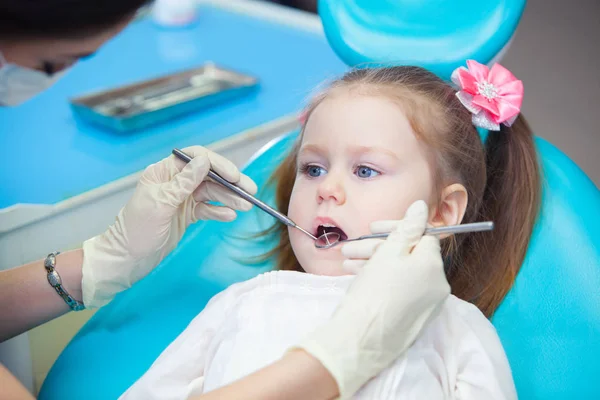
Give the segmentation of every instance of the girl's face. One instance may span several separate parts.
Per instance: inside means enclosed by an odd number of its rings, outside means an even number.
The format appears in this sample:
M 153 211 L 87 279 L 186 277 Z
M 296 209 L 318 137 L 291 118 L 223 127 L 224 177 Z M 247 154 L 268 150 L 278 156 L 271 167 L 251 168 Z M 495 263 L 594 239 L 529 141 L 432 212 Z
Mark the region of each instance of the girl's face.
M 302 227 L 318 237 L 326 227 L 334 226 L 341 231 L 342 237 L 353 238 L 370 233 L 369 223 L 379 220 L 402 219 L 408 206 L 417 200 L 424 200 L 429 204 L 433 204 L 434 190 L 432 169 L 427 159 L 424 144 L 418 141 L 407 119 L 399 106 L 386 98 L 348 93 L 346 89 L 338 90 L 317 106 L 307 122 L 298 156 L 297 174 L 289 205 L 289 217 Z M 345 273 L 341 267 L 344 259 L 338 246 L 325 250 L 315 248 L 314 241 L 296 229 L 289 229 L 291 245 L 300 264 L 306 272 L 321 275 L 340 275 Z

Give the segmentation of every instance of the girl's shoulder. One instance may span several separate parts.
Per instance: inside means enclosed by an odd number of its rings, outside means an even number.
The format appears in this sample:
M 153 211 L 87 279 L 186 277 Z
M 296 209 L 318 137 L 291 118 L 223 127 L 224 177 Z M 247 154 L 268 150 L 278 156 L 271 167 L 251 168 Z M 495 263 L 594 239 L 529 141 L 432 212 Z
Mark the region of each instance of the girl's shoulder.
M 443 307 L 446 311 L 451 313 L 456 316 L 467 321 L 480 321 L 484 320 L 490 322 L 481 311 L 475 305 L 471 303 L 461 299 L 451 294 L 445 302 Z
M 442 306 L 439 317 L 439 321 L 456 329 L 461 330 L 469 330 L 483 333 L 488 332 L 496 336 L 496 331 L 490 320 L 473 304 L 459 298 L 453 295 L 450 295 Z
M 429 334 L 436 338 L 436 341 L 442 340 L 446 342 L 448 346 L 456 350 L 461 349 L 478 349 L 485 352 L 494 354 L 499 359 L 505 359 L 504 351 L 500 339 L 496 330 L 491 322 L 475 305 L 451 295 L 450 295 L 443 305 L 438 316 L 432 320 L 429 329 Z

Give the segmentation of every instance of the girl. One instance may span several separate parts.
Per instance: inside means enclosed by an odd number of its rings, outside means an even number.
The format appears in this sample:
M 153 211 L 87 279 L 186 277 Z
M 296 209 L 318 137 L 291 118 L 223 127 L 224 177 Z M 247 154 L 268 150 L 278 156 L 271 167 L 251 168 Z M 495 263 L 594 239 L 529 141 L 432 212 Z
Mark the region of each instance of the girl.
M 305 122 L 296 146 L 275 172 L 277 207 L 294 221 L 316 235 L 335 230 L 344 239 L 415 223 L 438 226 L 487 220 L 495 221 L 495 231 L 442 238 L 441 247 L 446 275 L 453 292 L 410 347 L 384 371 L 361 388 L 354 397 L 367 399 L 410 398 L 509 399 L 517 398 L 508 362 L 492 324 L 488 321 L 512 285 L 527 250 L 528 243 L 539 208 L 540 180 L 532 134 L 519 112 L 523 86 L 509 71 L 496 64 L 492 69 L 469 60 L 468 69 L 460 68 L 453 77 L 459 92 L 429 72 L 417 67 L 397 67 L 355 70 L 342 77 L 314 99 L 305 112 Z M 216 296 L 122 398 L 181 398 L 215 389 L 273 362 L 297 341 L 319 359 L 319 346 L 342 347 L 354 352 L 353 343 L 338 343 L 334 337 L 322 343 L 301 342 L 302 337 L 330 317 L 353 279 L 348 271 L 356 271 L 370 258 L 365 268 L 373 268 L 394 250 L 380 245 L 380 240 L 356 242 L 326 250 L 316 249 L 310 238 L 277 224 L 267 232 L 280 238 L 273 252 L 278 270 L 235 285 Z M 483 144 L 475 125 L 491 129 Z M 357 318 L 372 312 L 370 303 L 356 310 Z

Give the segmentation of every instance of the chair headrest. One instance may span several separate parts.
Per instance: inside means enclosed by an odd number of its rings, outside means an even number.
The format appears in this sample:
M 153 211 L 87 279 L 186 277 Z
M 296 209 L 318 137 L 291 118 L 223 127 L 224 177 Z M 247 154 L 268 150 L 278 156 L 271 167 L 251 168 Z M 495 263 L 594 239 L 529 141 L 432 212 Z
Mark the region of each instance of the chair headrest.
M 342 60 L 351 67 L 359 67 L 365 64 L 377 63 L 399 65 L 417 65 L 428 69 L 447 80 L 454 69 L 464 64 L 467 59 L 474 59 L 481 63 L 490 63 L 508 44 L 518 24 L 525 6 L 525 0 L 455 0 L 449 1 L 427 0 L 319 0 L 318 9 L 328 41 L 333 49 Z

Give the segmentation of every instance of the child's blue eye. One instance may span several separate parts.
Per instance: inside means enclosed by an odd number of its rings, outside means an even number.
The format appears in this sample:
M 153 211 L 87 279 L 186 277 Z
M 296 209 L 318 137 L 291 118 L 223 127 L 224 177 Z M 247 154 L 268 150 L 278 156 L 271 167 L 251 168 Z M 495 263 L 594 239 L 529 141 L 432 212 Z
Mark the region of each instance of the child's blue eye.
M 364 166 L 360 166 L 356 169 L 355 174 L 360 178 L 371 178 L 376 176 L 380 174 L 380 173 L 371 168 Z
M 321 176 L 326 173 L 325 169 L 316 165 L 310 165 L 310 164 L 302 167 L 302 172 L 307 175 L 311 177 L 317 177 Z

